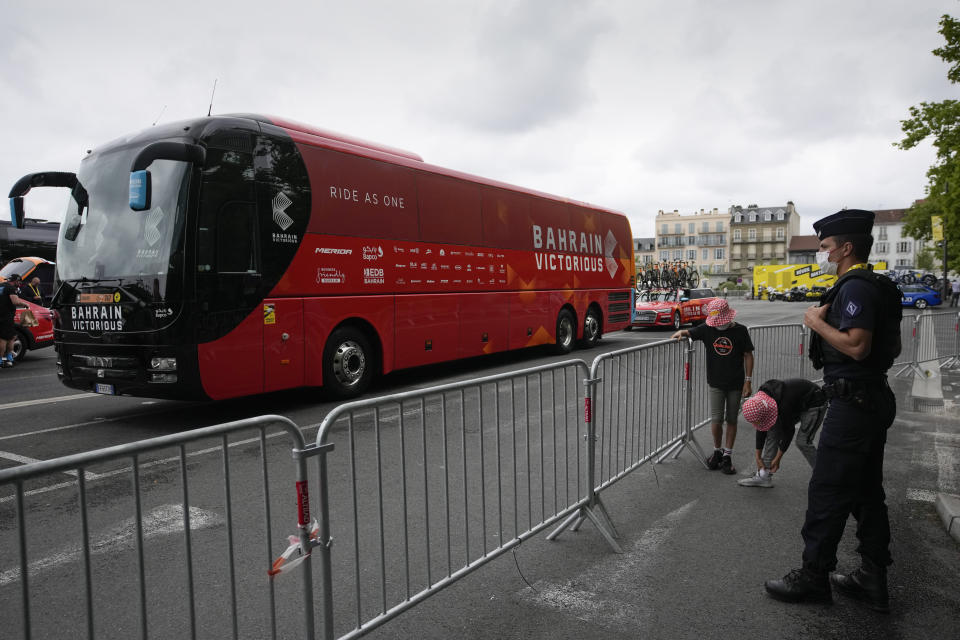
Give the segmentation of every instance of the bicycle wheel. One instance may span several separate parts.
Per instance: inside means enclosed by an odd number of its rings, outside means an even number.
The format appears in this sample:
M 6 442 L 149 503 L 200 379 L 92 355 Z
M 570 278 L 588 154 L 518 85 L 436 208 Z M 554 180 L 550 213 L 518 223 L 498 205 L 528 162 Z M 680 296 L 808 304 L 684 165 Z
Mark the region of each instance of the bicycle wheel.
M 916 284 L 916 278 L 913 273 L 907 273 L 900 276 L 899 282 L 903 284 Z
M 700 278 L 698 272 L 695 270 L 691 270 L 687 277 L 688 279 L 689 288 L 697 288 L 700 282 Z

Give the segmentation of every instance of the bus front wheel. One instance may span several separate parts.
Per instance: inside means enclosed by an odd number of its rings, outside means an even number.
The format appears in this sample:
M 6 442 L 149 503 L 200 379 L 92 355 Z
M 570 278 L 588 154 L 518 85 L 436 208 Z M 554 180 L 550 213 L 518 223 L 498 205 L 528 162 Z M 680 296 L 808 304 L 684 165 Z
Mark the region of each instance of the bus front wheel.
M 336 329 L 330 336 L 324 349 L 323 364 L 323 384 L 330 394 L 339 399 L 353 398 L 365 392 L 371 383 L 374 371 L 374 362 L 369 340 L 363 332 L 353 327 L 346 326 Z

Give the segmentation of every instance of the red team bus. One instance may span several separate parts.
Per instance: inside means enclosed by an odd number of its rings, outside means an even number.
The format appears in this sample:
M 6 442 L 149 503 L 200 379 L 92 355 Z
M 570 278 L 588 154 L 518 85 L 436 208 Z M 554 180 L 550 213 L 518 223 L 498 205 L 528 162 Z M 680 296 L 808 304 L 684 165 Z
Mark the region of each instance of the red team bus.
M 577 341 L 589 347 L 604 333 L 629 326 L 634 272 L 631 229 L 622 214 L 426 164 L 417 155 L 277 118 L 245 114 L 202 118 L 148 129 L 98 148 L 84 157 L 77 174 L 52 172 L 28 174 L 12 188 L 10 204 L 15 227 L 24 215 L 23 198 L 32 187 L 57 186 L 72 190 L 57 245 L 55 309 L 58 373 L 66 386 L 99 393 L 182 399 L 221 399 L 305 386 L 322 386 L 337 398 L 361 395 L 375 375 L 400 369 L 548 343 L 567 353 Z

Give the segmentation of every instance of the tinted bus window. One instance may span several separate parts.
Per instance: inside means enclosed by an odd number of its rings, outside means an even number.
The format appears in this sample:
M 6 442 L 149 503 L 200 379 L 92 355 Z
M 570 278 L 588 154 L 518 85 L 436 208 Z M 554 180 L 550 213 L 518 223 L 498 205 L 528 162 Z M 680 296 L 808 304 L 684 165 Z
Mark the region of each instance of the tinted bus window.
M 479 245 L 482 241 L 480 209 L 480 190 L 478 185 L 468 182 L 443 177 L 427 175 L 419 175 L 417 180 L 420 220 L 420 236 L 422 241 L 470 245 Z
M 219 273 L 251 273 L 258 272 L 257 247 L 257 237 L 258 231 L 255 207 L 247 203 L 227 203 L 220 212 L 217 227 L 217 264 Z

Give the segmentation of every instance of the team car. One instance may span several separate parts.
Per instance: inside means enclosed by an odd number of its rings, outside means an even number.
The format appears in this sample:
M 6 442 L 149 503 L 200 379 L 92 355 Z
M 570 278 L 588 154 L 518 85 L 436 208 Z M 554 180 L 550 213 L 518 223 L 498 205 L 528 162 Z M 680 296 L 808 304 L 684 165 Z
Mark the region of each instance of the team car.
M 669 326 L 677 329 L 688 323 L 698 324 L 707 318 L 707 304 L 717 297 L 713 289 L 706 288 L 682 289 L 646 290 L 639 292 L 633 314 L 631 327 Z
M 929 306 L 941 305 L 942 301 L 940 294 L 935 290 L 920 284 L 900 284 L 899 287 L 903 293 L 902 302 L 902 306 L 912 306 L 918 309 L 923 309 Z
M 22 308 L 17 308 L 15 316 L 15 333 L 12 350 L 15 360 L 22 360 L 27 351 L 48 347 L 54 345 L 53 312 L 47 308 L 25 301 L 33 315 L 37 324 L 33 326 L 26 326 L 23 316 L 26 309 Z

